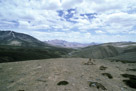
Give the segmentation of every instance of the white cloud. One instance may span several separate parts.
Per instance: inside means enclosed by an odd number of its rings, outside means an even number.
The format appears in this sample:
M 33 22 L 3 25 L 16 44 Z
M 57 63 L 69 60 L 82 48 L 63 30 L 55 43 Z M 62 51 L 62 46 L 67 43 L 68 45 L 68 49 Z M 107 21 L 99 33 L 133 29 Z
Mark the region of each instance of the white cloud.
M 107 32 L 112 33 L 127 33 L 132 30 L 135 25 L 136 27 L 136 14 L 131 14 L 120 12 L 121 13 L 117 13 L 106 15 L 105 15 L 99 18 L 103 19 L 103 30 L 104 28 Z
M 62 5 L 63 9 L 75 8 L 77 6 L 83 2 L 83 0 L 62 0 Z
M 1 0 L 0 3 L 0 28 L 5 28 L 14 29 L 22 31 L 23 29 L 31 32 L 33 30 L 37 31 L 37 32 L 42 29 L 42 30 L 47 31 L 52 31 L 50 32 L 42 32 L 43 34 L 33 35 L 40 39 L 44 40 L 45 36 L 43 38 L 39 36 L 44 34 L 46 35 L 50 37 L 46 39 L 52 39 L 56 38 L 57 39 L 61 39 L 65 38 L 66 40 L 73 41 L 86 42 L 93 41 L 99 41 L 99 38 L 104 38 L 100 41 L 105 41 L 104 39 L 110 37 L 110 34 L 114 41 L 119 39 L 123 41 L 123 37 L 126 40 L 131 39 L 127 37 L 132 35 L 131 34 L 135 34 L 136 30 L 136 0 L 117 0 L 119 1 L 113 0 L 21 0 L 23 1 L 15 0 Z M 96 13 L 95 18 L 92 18 L 90 20 L 86 14 L 89 14 L 92 13 Z M 61 18 L 58 14 L 57 10 L 63 10 L 64 13 Z M 70 13 L 66 10 L 68 9 L 72 9 L 72 8 L 76 9 L 70 12 L 73 14 L 73 17 L 68 14 Z M 68 19 L 65 18 L 67 17 L 71 17 L 68 22 Z M 96 35 L 91 34 L 95 31 Z M 122 37 L 116 36 L 114 37 L 114 35 L 119 35 Z M 130 35 L 126 36 L 125 34 L 130 34 Z M 81 14 L 84 14 L 84 16 L 81 16 Z M 125 35 L 120 35 L 120 34 L 124 34 Z M 53 35 L 52 37 L 52 33 L 53 31 Z M 109 40 L 107 41 L 111 41 L 113 40 Z M 73 22 L 70 21 L 75 21 Z
M 129 31 L 129 34 L 136 34 L 136 30 L 131 30 L 133 31 Z
M 103 34 L 106 33 L 101 30 L 96 30 L 95 32 L 98 34 Z

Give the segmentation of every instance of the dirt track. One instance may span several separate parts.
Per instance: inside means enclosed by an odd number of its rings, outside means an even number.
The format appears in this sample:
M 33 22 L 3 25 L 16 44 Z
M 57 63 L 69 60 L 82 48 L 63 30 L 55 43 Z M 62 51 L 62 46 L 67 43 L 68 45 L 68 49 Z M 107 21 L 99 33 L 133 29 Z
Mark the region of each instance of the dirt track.
M 136 74 L 135 72 L 127 71 L 125 70 L 128 68 L 132 68 L 136 66 L 136 64 L 124 64 L 120 62 L 111 62 L 108 60 L 101 60 L 96 59 L 92 66 L 92 64 L 87 65 L 88 59 L 76 58 L 59 58 L 57 59 L 53 59 L 37 60 L 9 63 L 4 63 L 0 64 L 0 91 L 102 91 L 102 89 L 101 88 L 97 89 L 95 85 L 91 87 L 89 85 L 90 82 L 97 82 L 102 84 L 107 90 L 108 91 L 135 91 L 134 89 L 130 88 L 123 83 L 122 80 L 127 78 L 123 78 L 120 74 L 127 73 Z M 109 73 L 114 77 L 110 80 L 107 76 L 103 76 L 102 73 Z M 69 83 L 66 85 L 56 85 L 61 81 L 66 81 Z M 104 70 L 100 70 L 100 66 L 108 67 Z

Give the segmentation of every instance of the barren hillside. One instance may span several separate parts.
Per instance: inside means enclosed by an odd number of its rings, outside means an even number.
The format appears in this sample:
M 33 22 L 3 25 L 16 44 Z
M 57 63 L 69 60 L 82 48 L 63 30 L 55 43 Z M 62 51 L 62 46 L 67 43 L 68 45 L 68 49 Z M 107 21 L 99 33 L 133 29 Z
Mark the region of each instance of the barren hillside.
M 125 83 L 128 78 L 124 78 L 130 76 L 134 78 L 134 76 L 136 73 L 135 68 L 136 70 L 136 63 L 124 63 L 111 61 L 107 60 L 97 59 L 91 59 L 89 62 L 89 59 L 77 58 L 59 58 L 57 59 L 50 59 L 38 60 L 19 62 L 5 63 L 1 63 L 0 66 L 0 91 L 100 91 L 104 90 L 111 91 L 135 91 L 135 90 L 131 84 L 126 85 Z M 127 73 L 128 75 L 125 74 Z

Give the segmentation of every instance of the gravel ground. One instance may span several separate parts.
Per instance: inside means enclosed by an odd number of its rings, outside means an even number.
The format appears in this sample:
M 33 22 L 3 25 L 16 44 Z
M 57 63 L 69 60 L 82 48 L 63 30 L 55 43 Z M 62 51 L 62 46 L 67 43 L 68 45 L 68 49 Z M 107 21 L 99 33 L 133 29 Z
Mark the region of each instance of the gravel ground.
M 129 69 L 135 68 L 136 70 L 136 63 L 124 63 L 126 64 L 119 62 L 112 62 L 108 60 L 99 59 L 95 59 L 88 61 L 90 59 L 84 58 L 57 58 L 59 59 L 54 59 L 34 60 L 26 61 L 22 62 L 2 63 L 0 65 L 0 91 L 102 91 L 104 90 L 101 86 L 105 87 L 107 91 L 136 91 L 136 89 L 131 88 L 125 85 L 122 80 L 126 79 L 128 79 L 123 77 L 119 74 L 123 74 L 126 73 L 136 75 L 136 71 L 129 71 L 126 69 L 131 68 Z M 106 75 L 102 75 L 102 73 L 106 73 L 110 74 L 113 78 L 109 79 Z M 93 82 L 96 82 L 102 85 L 98 88 L 96 83 L 95 83 L 91 85 L 89 84 Z M 106 69 L 100 69 L 101 66 L 106 67 Z

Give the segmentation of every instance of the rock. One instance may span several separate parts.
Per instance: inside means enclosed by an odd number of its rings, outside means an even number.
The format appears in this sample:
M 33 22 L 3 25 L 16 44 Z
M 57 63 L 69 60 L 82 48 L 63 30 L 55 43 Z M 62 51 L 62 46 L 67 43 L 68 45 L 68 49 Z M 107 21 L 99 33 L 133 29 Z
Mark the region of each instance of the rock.
M 101 83 L 95 82 L 90 82 L 89 85 L 91 87 L 96 87 L 98 89 L 107 90 Z
M 90 58 L 89 57 L 89 61 L 94 62 L 95 62 L 95 60 Z
M 98 69 L 102 70 L 106 70 L 108 68 L 104 66 L 100 66 L 100 68 Z
M 46 82 L 46 80 L 41 78 L 39 78 L 35 81 Z
M 43 68 L 41 67 L 43 66 L 38 66 L 35 68 L 33 68 L 34 70 L 39 69 Z
M 94 60 L 90 58 L 87 63 L 84 63 L 84 65 L 96 65 L 94 63 L 95 61 Z
M 9 70 L 12 70 L 14 68 L 9 68 Z
M 84 65 L 95 65 L 95 64 L 91 62 L 86 62 L 88 63 L 84 63 Z
M 121 91 L 127 91 L 127 87 L 125 86 L 123 87 L 121 87 Z

